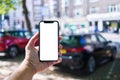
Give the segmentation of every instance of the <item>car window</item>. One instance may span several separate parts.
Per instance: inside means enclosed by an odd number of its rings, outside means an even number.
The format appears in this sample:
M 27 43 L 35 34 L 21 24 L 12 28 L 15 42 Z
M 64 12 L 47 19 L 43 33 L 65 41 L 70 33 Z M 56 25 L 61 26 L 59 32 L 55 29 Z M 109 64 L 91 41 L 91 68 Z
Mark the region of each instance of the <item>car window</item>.
M 103 43 L 107 41 L 105 38 L 100 35 L 97 35 L 98 38 L 101 43 Z
M 0 37 L 3 37 L 4 35 L 4 33 L 2 32 L 0 32 Z
M 77 36 L 64 36 L 61 43 L 64 45 L 70 46 L 71 47 L 75 47 L 79 46 L 79 37 Z
M 24 32 L 15 32 L 13 33 L 15 37 L 25 37 L 25 36 Z
M 26 31 L 24 34 L 25 34 L 26 38 L 30 39 L 33 35 L 34 34 L 30 34 L 32 33 Z
M 86 43 L 87 44 L 92 43 L 91 37 L 92 36 L 88 35 L 83 36 L 85 37 Z
M 91 37 L 90 35 L 85 35 L 81 37 L 80 40 L 80 44 L 84 45 L 89 44 L 93 43 L 92 42 Z
M 97 43 L 98 42 L 98 38 L 97 40 L 96 35 L 91 35 L 91 39 L 93 43 Z
M 22 37 L 26 37 L 25 34 L 25 32 L 19 32 L 19 36 Z
M 16 37 L 26 37 L 25 34 L 25 32 L 15 31 L 9 31 L 11 32 L 6 32 L 6 35 L 8 35 Z
M 14 36 L 11 32 L 5 32 L 5 35 Z

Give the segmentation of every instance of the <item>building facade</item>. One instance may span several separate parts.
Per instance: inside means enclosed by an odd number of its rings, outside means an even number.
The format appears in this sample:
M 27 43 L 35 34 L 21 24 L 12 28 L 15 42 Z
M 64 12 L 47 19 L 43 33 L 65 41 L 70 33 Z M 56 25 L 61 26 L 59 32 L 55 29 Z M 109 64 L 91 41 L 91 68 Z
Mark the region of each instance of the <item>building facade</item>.
M 89 12 L 87 16 L 88 22 L 89 20 L 89 25 L 92 26 L 99 27 L 97 28 L 101 31 L 108 31 L 106 32 L 111 31 L 113 32 L 114 31 L 118 31 L 119 26 L 120 27 L 119 23 L 120 25 L 120 17 L 119 19 L 120 13 L 120 0 L 89 0 L 89 5 L 88 3 L 89 7 Z
M 105 28 L 109 27 L 115 29 L 119 26 L 120 20 L 120 0 L 27 0 L 27 6 L 29 13 L 29 20 L 30 18 L 32 28 L 38 28 L 39 21 L 41 20 L 52 19 L 56 19 L 61 21 L 63 28 L 64 26 L 64 24 L 71 24 L 84 25 L 88 27 L 90 26 L 94 27 L 97 26 L 100 30 L 101 31 Z M 17 6 L 17 9 L 14 11 L 10 11 L 9 16 L 9 24 L 12 28 L 13 27 L 19 23 L 21 26 L 21 28 L 26 28 L 26 26 L 23 12 L 22 11 L 22 6 Z
M 65 13 L 65 10 L 63 13 L 63 8 L 67 9 L 68 14 L 66 16 L 73 19 L 72 22 L 74 22 L 74 21 L 79 23 L 81 24 L 87 21 L 86 27 L 87 26 L 92 26 L 93 28 L 98 27 L 99 31 L 105 31 L 109 29 L 114 30 L 115 30 L 119 27 L 120 23 L 120 0 L 60 0 L 62 1 L 60 2 L 64 1 L 64 2 L 66 1 L 67 3 L 67 8 L 65 7 L 60 8 L 61 10 L 60 9 L 61 14 Z M 58 5 L 60 6 L 64 5 L 62 4 Z M 62 14 L 61 17 L 64 17 Z

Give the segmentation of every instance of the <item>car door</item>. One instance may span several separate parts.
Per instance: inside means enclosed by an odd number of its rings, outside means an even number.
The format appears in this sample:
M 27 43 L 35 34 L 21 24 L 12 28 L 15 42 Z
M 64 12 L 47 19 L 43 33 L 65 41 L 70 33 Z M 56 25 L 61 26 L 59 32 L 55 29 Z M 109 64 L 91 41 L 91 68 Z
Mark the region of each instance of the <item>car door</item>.
M 100 46 L 102 51 L 101 56 L 101 60 L 103 60 L 107 59 L 108 56 L 110 52 L 110 47 L 108 46 L 108 42 L 102 35 L 98 34 L 97 37 L 100 44 L 99 46 Z
M 14 35 L 16 38 L 15 42 L 16 42 L 17 45 L 21 48 L 25 48 L 26 45 L 29 39 L 26 38 L 24 31 L 23 32 L 21 31 L 17 31 L 19 32 L 15 32 Z
M 100 62 L 102 59 L 102 55 L 104 52 L 103 46 L 105 45 L 101 44 L 98 38 L 98 35 L 96 34 L 92 34 L 91 37 L 92 43 L 94 50 L 92 54 L 95 56 L 96 60 L 96 61 Z

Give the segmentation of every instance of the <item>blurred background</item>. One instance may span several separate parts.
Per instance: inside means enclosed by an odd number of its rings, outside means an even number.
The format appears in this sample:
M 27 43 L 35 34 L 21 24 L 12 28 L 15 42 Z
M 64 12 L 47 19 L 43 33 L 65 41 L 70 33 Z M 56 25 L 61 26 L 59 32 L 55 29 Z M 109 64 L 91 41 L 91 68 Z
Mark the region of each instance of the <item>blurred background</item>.
M 109 48 L 105 46 L 109 44 L 113 47 L 116 52 L 115 56 L 115 60 L 112 61 L 101 65 L 93 72 L 88 75 L 84 74 L 83 76 L 83 71 L 74 69 L 73 66 L 67 66 L 71 68 L 70 69 L 63 67 L 62 68 L 57 66 L 50 67 L 49 69 L 42 72 L 34 76 L 34 80 L 65 80 L 73 80 L 78 79 L 78 80 L 82 79 L 82 80 L 86 79 L 95 80 L 102 80 L 106 79 L 115 80 L 119 80 L 120 76 L 120 67 L 119 58 L 120 49 L 119 51 L 120 45 L 120 36 L 119 32 L 120 26 L 120 0 L 1 0 L 0 3 L 0 79 L 2 79 L 11 73 L 15 69 L 16 69 L 24 58 L 24 51 L 26 45 L 28 41 L 34 33 L 39 31 L 39 22 L 42 20 L 58 20 L 60 24 L 60 35 L 68 35 L 65 38 L 66 41 L 70 40 L 69 35 L 74 35 L 89 34 L 91 37 L 91 33 L 99 34 L 105 38 L 101 40 L 108 42 L 106 43 L 104 42 L 104 46 L 100 47 L 98 50 L 101 51 L 101 48 L 107 49 Z M 66 54 L 70 53 L 69 52 L 68 48 L 65 48 L 62 52 L 64 56 L 63 58 L 67 59 L 66 58 Z M 78 49 L 78 52 L 81 48 L 72 47 L 72 53 L 77 53 L 73 51 Z M 68 59 L 72 59 L 72 56 L 68 56 L 67 55 Z M 105 51 L 107 55 L 110 51 Z M 91 64 L 95 65 L 94 60 Z M 18 55 L 20 50 L 22 54 Z M 95 37 L 99 40 L 95 42 L 98 42 L 100 41 L 97 37 Z M 67 46 L 71 49 L 71 45 Z M 113 51 L 110 46 L 109 49 Z M 70 44 L 74 44 L 71 41 Z M 76 38 L 73 39 L 77 40 Z M 93 49 L 96 49 L 96 45 L 95 48 Z M 82 49 L 84 48 L 83 46 Z
M 1 8 L 0 13 L 1 13 L 0 17 L 0 21 L 1 27 L 0 25 L 1 30 L 3 28 L 7 30 L 8 29 L 23 29 L 21 30 L 27 29 L 30 31 L 34 31 L 35 29 L 39 29 L 39 28 L 38 24 L 40 20 L 54 19 L 60 21 L 60 26 L 62 31 L 63 31 L 62 33 L 67 32 L 62 30 L 65 28 L 71 29 L 75 31 L 76 29 L 79 30 L 83 28 L 85 28 L 90 31 L 94 31 L 98 26 L 98 31 L 109 32 L 119 32 L 120 20 L 119 18 L 120 14 L 120 4 L 119 0 L 110 0 L 112 1 L 106 0 L 107 1 L 103 0 L 102 1 L 96 0 L 22 0 L 24 1 L 20 0 L 16 1 L 17 0 L 2 0 L 1 3 Z M 27 27 L 28 26 L 30 27 Z

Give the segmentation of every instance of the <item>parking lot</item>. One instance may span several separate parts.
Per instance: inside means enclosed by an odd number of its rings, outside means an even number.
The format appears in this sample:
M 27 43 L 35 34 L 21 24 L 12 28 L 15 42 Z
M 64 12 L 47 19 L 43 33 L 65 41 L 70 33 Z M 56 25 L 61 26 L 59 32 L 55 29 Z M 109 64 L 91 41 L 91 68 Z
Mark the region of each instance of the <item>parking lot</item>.
M 120 54 L 117 54 L 116 58 L 115 60 L 102 65 L 98 67 L 97 68 L 95 72 L 91 74 L 89 74 L 89 75 L 84 72 L 76 70 L 73 71 L 68 69 L 69 68 L 59 68 L 54 66 L 50 67 L 46 70 L 44 70 L 44 71 L 37 74 L 33 77 L 33 80 L 87 80 L 85 79 L 90 80 L 119 80 L 120 76 Z M 0 80 L 1 80 L 5 77 L 7 76 L 12 72 L 19 66 L 21 62 L 24 58 L 24 54 L 20 55 L 14 59 L 10 59 L 10 58 L 4 56 L 0 56 Z

